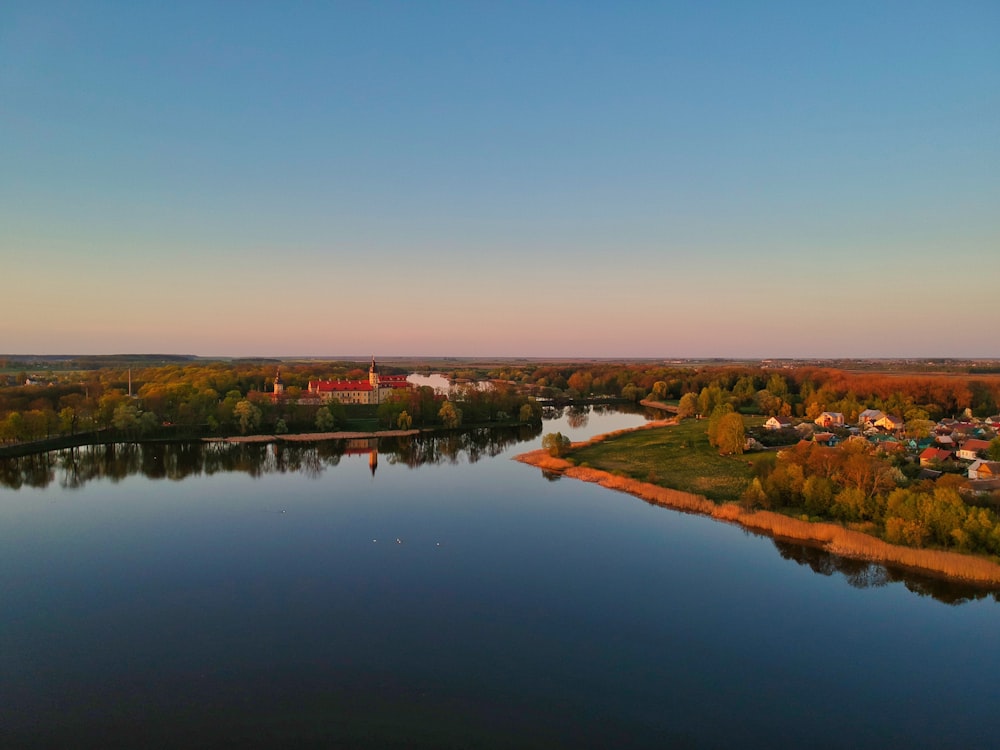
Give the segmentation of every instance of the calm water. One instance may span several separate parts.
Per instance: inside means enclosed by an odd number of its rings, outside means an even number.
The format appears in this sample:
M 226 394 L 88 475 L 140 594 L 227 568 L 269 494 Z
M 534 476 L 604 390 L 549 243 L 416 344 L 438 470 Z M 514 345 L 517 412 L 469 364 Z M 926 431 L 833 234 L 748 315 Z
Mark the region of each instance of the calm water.
M 0 494 L 0 746 L 221 746 L 412 747 L 993 747 L 999 723 L 994 686 L 1000 671 L 1000 607 L 993 597 L 826 556 L 568 479 L 555 481 L 509 457 L 540 444 L 541 432 L 384 446 L 373 476 L 365 443 L 286 449 L 263 446 L 128 446 L 77 452 L 74 461 L 4 464 Z M 578 438 L 642 422 L 640 415 L 573 413 L 544 426 Z

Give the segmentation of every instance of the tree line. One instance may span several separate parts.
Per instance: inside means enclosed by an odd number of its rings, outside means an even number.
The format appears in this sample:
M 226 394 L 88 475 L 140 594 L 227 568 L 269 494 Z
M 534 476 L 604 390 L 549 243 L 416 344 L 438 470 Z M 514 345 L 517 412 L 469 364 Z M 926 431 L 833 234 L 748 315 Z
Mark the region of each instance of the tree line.
M 350 418 L 372 419 L 377 417 L 370 407 L 346 406 L 335 400 L 322 404 L 302 402 L 310 380 L 366 379 L 368 370 L 359 363 L 324 363 L 283 366 L 280 374 L 285 385 L 284 398 L 273 399 L 274 365 L 255 363 L 172 364 L 131 370 L 132 397 L 128 395 L 129 371 L 115 368 L 90 371 L 82 381 L 45 386 L 13 386 L 0 388 L 0 443 L 25 442 L 88 431 L 114 430 L 128 439 L 154 434 L 163 427 L 196 429 L 210 432 L 247 434 L 265 430 L 279 434 L 291 431 L 331 431 L 343 427 Z M 503 382 L 488 388 L 467 387 L 456 389 L 450 397 L 425 386 L 398 392 L 377 410 L 378 421 L 388 427 L 456 427 L 467 424 L 541 421 L 541 407 L 527 394 Z M 403 374 L 398 368 L 384 367 L 385 372 Z
M 902 457 L 885 453 L 859 437 L 832 448 L 806 441 L 780 452 L 773 463 L 757 462 L 756 474 L 742 499 L 746 506 L 802 513 L 816 519 L 827 519 L 846 523 L 895 544 L 917 547 L 928 547 L 1000 556 L 1000 518 L 995 509 L 995 498 L 983 497 L 978 504 L 966 501 L 958 489 L 965 481 L 960 475 L 945 475 L 936 481 L 912 478 L 913 466 Z

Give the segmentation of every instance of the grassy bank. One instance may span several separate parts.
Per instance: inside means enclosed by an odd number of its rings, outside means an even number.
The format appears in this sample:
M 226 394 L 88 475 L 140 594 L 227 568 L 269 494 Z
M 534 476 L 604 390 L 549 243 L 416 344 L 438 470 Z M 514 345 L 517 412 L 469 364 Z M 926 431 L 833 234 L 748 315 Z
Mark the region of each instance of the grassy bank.
M 764 454 L 736 457 L 724 457 L 708 444 L 706 420 L 687 419 L 665 429 L 645 429 L 603 437 L 573 448 L 568 456 L 576 466 L 589 467 L 670 489 L 697 494 L 717 502 L 737 500 L 753 477 L 753 462 L 760 460 L 772 460 L 771 456 Z

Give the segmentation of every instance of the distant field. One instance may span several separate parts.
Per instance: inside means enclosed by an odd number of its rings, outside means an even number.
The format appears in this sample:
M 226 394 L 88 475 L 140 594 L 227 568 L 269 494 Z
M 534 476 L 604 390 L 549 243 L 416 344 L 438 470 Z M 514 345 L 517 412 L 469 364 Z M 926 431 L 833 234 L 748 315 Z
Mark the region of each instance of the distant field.
M 753 477 L 753 462 L 760 460 L 770 460 L 773 455 L 768 453 L 734 457 L 722 457 L 708 444 L 706 420 L 685 419 L 679 425 L 632 432 L 572 451 L 568 457 L 578 465 L 586 464 L 592 467 L 669 488 L 703 495 L 714 501 L 737 500 Z M 763 418 L 744 418 L 748 427 L 763 424 Z

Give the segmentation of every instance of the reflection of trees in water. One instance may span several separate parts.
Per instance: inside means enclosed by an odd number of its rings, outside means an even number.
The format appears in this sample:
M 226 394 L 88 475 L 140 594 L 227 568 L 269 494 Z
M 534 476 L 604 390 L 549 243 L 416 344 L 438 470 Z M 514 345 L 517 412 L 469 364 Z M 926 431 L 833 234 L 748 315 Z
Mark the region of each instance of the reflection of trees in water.
M 275 473 L 297 473 L 316 478 L 328 468 L 339 464 L 346 451 L 357 452 L 358 446 L 343 439 L 311 443 L 234 443 L 222 442 L 121 443 L 82 446 L 22 457 L 0 460 L 0 486 L 16 489 L 23 487 L 44 488 L 56 480 L 62 488 L 76 489 L 93 480 L 119 481 L 130 475 L 142 475 L 149 479 L 167 479 L 178 481 L 190 476 L 237 472 L 257 477 Z M 384 438 L 367 441 L 361 452 L 376 450 L 391 462 L 416 467 L 426 464 L 457 463 L 464 457 L 472 464 L 486 456 L 496 456 L 513 444 L 535 439 L 542 430 L 537 425 L 499 428 L 481 428 L 461 432 L 400 438 Z
M 571 406 L 566 410 L 567 421 L 568 425 L 573 428 L 583 428 L 587 426 L 589 419 L 590 408 L 587 406 Z
M 495 457 L 514 444 L 535 439 L 542 432 L 539 426 L 522 425 L 517 427 L 481 428 L 460 432 L 385 439 L 380 443 L 380 453 L 387 454 L 391 463 L 402 463 L 414 468 L 426 464 L 457 463 L 463 455 L 469 463 L 475 463 L 484 456 Z
M 902 582 L 908 590 L 922 596 L 929 596 L 939 601 L 953 605 L 990 597 L 1000 602 L 1000 591 L 986 589 L 922 575 L 915 572 L 868 562 L 841 557 L 827 552 L 819 548 L 793 542 L 773 540 L 775 546 L 783 558 L 807 566 L 815 572 L 825 576 L 842 575 L 850 586 L 857 588 L 881 587 L 894 582 Z

